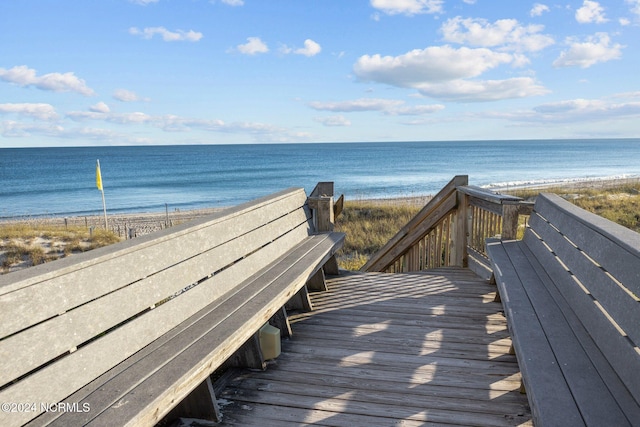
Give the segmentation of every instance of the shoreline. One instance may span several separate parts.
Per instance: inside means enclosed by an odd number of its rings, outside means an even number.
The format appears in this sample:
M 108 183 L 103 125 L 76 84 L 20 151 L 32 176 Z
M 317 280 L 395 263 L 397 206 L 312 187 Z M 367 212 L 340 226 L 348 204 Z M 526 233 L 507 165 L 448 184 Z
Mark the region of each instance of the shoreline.
M 146 234 L 206 216 L 222 210 L 227 207 L 211 207 L 188 210 L 178 210 L 167 212 L 138 212 L 111 214 L 107 213 L 109 228 L 124 239 Z M 521 189 L 540 190 L 552 188 L 559 188 L 569 190 L 589 188 L 603 189 L 640 182 L 640 176 L 623 176 L 614 177 L 553 180 L 541 182 L 520 182 L 498 183 L 480 187 L 498 193 Z M 104 228 L 104 217 L 100 215 L 80 216 L 16 217 L 0 218 L 0 226 L 19 223 L 38 224 L 93 228 Z M 370 203 L 388 205 L 400 205 L 423 206 L 432 198 L 433 194 L 377 198 L 360 197 L 351 199 L 345 194 L 346 201 L 356 203 Z

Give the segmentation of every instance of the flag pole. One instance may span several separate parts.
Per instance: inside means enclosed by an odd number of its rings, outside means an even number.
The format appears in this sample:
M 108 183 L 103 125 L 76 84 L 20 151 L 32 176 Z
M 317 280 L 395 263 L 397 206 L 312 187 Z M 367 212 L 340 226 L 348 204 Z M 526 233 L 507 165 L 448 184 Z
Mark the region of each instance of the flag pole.
M 105 230 L 108 230 L 108 226 L 106 209 L 106 205 L 104 191 L 102 183 L 101 173 L 99 160 L 97 160 L 96 173 L 96 184 L 97 188 L 101 191 L 103 207 L 104 216 Z

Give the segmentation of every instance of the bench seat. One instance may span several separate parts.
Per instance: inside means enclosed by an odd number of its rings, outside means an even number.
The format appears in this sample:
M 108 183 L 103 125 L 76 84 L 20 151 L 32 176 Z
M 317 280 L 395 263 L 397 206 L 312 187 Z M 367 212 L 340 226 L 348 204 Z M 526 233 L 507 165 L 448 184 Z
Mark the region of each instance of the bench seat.
M 89 425 L 154 425 L 175 408 L 176 415 L 215 414 L 217 407 L 211 388 L 210 375 L 229 360 L 240 349 L 248 346 L 261 358 L 255 341 L 259 330 L 266 322 L 282 316 L 283 307 L 289 300 L 305 300 L 307 283 L 324 277 L 323 266 L 337 274 L 334 255 L 344 242 L 343 233 L 315 233 L 304 193 L 301 189 L 291 189 L 227 211 L 194 225 L 188 225 L 142 241 L 138 246 L 128 242 L 119 263 L 131 261 L 133 269 L 145 259 L 164 256 L 167 250 L 180 251 L 154 273 L 143 272 L 127 277 L 125 286 L 120 286 L 75 308 L 9 335 L 0 345 L 0 351 L 27 354 L 25 349 L 14 346 L 41 337 L 44 331 L 57 330 L 69 346 L 77 329 L 83 335 L 88 328 L 96 336 L 73 349 L 44 363 L 37 356 L 25 367 L 13 367 L 3 360 L 0 374 L 19 376 L 1 388 L 1 401 L 63 402 L 67 409 L 33 414 L 0 413 L 4 425 L 60 426 Z M 89 310 L 84 316 L 73 316 L 85 306 L 106 307 L 115 314 L 136 298 L 141 298 L 135 305 L 140 312 L 122 321 L 115 320 L 96 326 L 75 326 L 77 320 L 101 319 L 110 315 Z M 72 264 L 89 263 L 83 268 L 61 269 L 63 273 L 76 274 L 80 271 L 91 278 L 91 270 L 113 258 L 98 252 L 98 260 L 82 257 Z M 22 302 L 19 293 L 60 278 L 49 265 L 43 280 L 0 296 Z M 165 301 L 166 287 L 180 290 Z M 100 299 L 118 296 L 111 304 L 99 304 Z M 196 255 L 188 248 L 199 239 Z M 286 312 L 285 321 L 278 324 L 286 335 Z M 179 284 L 167 283 L 165 273 Z M 32 365 L 38 365 L 36 369 L 23 374 Z M 137 292 L 152 294 L 142 299 Z M 126 293 L 130 287 L 135 287 L 136 293 Z M 104 250 L 110 254 L 123 248 Z M 191 274 L 202 278 L 194 283 Z M 65 282 L 72 286 L 78 282 L 73 280 Z M 147 301 L 160 301 L 149 307 Z M 5 285 L 8 291 L 16 282 Z M 164 289 L 160 295 L 154 291 Z
M 524 239 L 520 241 L 487 240 L 487 248 L 526 390 L 536 426 L 627 426 L 636 425 L 640 417 L 640 354 L 638 350 L 640 317 L 640 244 L 637 234 L 586 212 L 554 195 L 544 194 L 538 197 Z

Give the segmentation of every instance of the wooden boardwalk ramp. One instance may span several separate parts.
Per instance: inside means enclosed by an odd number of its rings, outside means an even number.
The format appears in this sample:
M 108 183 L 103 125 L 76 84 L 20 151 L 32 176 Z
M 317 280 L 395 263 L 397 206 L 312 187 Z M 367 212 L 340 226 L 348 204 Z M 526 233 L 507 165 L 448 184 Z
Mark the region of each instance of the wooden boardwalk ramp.
M 521 379 L 515 356 L 508 354 L 511 343 L 500 303 L 493 302 L 496 288 L 466 269 L 444 268 L 427 272 L 387 274 L 381 273 L 347 273 L 329 281 L 329 291 L 311 294 L 315 311 L 292 316 L 293 337 L 282 341 L 282 354 L 263 372 L 240 371 L 235 374 L 221 395 L 222 425 L 263 426 L 316 425 L 357 427 L 362 426 L 408 426 L 431 425 L 496 426 L 532 425 L 526 396 L 519 393 Z

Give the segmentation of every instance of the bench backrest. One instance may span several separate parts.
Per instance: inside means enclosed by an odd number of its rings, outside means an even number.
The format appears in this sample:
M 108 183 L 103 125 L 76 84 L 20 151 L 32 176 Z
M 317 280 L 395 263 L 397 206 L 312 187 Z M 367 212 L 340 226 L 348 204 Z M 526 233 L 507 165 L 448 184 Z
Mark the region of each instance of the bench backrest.
M 636 399 L 640 398 L 640 291 L 640 234 L 579 208 L 556 195 L 542 193 L 537 199 L 530 220 L 530 228 L 526 231 L 524 240 L 527 246 L 541 262 L 563 298 L 598 345 L 600 350 L 626 386 Z
M 222 211 L 205 218 L 153 234 L 0 277 L 0 402 L 57 402 L 110 369 L 218 298 L 292 248 L 314 231 L 304 189 L 291 189 Z

